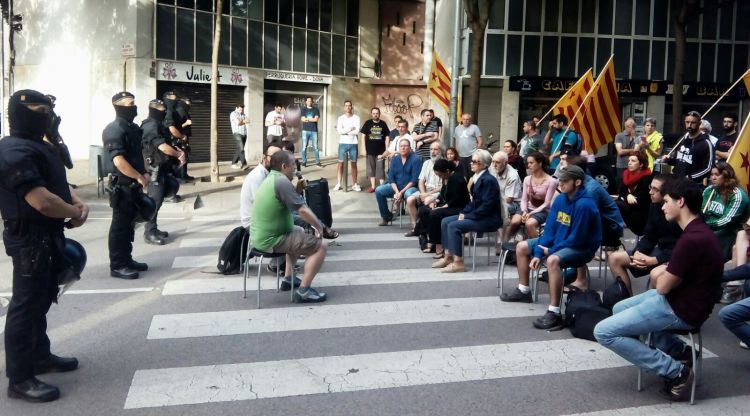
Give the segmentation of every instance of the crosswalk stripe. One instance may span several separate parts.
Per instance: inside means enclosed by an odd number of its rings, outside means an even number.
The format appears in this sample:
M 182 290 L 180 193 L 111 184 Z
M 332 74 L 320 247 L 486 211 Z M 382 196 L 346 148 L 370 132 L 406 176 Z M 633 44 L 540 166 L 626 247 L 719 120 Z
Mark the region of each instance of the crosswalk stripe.
M 185 238 L 180 241 L 179 248 L 209 247 L 214 247 L 218 250 L 222 245 L 225 238 L 223 237 L 207 237 L 205 238 Z
M 349 234 L 343 233 L 334 241 L 341 243 L 374 242 L 392 242 L 413 241 L 416 247 L 417 243 L 417 239 L 405 237 L 401 234 L 391 233 L 361 233 Z M 220 248 L 225 238 L 226 237 L 201 237 L 197 238 L 185 238 L 180 241 L 180 248 L 205 247 L 211 247 Z
M 462 273 L 448 274 L 440 273 L 438 269 L 423 268 L 421 269 L 392 269 L 338 272 L 322 272 L 315 277 L 314 284 L 315 288 L 322 287 L 396 284 L 412 283 L 487 280 L 496 278 L 496 270 L 483 270 L 472 273 Z M 169 280 L 165 284 L 161 295 L 185 295 L 230 292 L 240 292 L 243 286 L 242 277 L 214 277 L 215 278 Z M 267 274 L 263 274 L 261 278 L 261 290 L 267 290 L 276 289 L 276 280 Z M 251 264 L 250 275 L 247 284 L 249 289 L 254 290 L 257 286 L 255 266 Z M 515 268 L 508 268 L 505 275 L 505 279 L 516 279 L 517 275 Z
M 190 235 L 207 232 L 218 233 L 222 235 L 227 235 L 232 230 L 240 225 L 239 219 L 237 221 L 229 223 L 203 223 L 196 225 L 191 225 L 186 228 L 185 233 L 186 235 Z
M 139 370 L 135 372 L 125 403 L 126 409 L 246 400 L 330 393 L 346 392 L 482 380 L 487 380 L 622 367 L 631 365 L 609 350 L 589 341 L 578 339 L 556 340 L 363 354 L 320 357 L 252 363 L 241 363 L 174 368 Z
M 485 297 L 437 299 L 410 301 L 380 302 L 336 305 L 323 305 L 313 308 L 296 307 L 161 315 L 154 315 L 148 334 L 147 339 L 162 339 L 204 337 L 290 331 L 374 326 L 381 325 L 416 324 L 435 322 L 446 322 L 533 316 L 544 314 L 546 304 L 502 303 L 496 296 Z
M 654 405 L 614 409 L 601 411 L 571 414 L 566 416 L 639 416 L 643 415 L 658 416 L 690 416 L 723 415 L 727 416 L 734 415 L 747 415 L 747 403 L 750 402 L 750 395 L 744 395 L 701 400 L 697 406 L 689 406 L 682 403 L 666 403 Z
M 326 257 L 325 262 L 346 261 L 381 260 L 391 262 L 396 259 L 417 259 L 415 258 L 429 259 L 426 255 L 415 248 L 414 250 L 394 249 L 362 250 L 328 250 Z M 212 255 L 194 256 L 175 256 L 173 263 L 172 268 L 202 268 L 217 265 L 217 254 Z

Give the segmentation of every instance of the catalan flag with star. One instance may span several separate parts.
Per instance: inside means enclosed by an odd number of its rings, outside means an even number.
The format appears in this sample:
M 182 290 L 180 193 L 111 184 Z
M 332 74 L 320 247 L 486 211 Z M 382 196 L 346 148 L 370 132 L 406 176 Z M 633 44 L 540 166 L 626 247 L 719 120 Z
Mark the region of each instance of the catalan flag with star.
M 749 193 L 750 193 L 750 116 L 745 121 L 727 161 L 733 167 L 739 185 Z
M 436 51 L 433 54 L 433 61 L 428 83 L 428 92 L 442 105 L 447 112 L 449 110 L 451 95 L 451 76 Z

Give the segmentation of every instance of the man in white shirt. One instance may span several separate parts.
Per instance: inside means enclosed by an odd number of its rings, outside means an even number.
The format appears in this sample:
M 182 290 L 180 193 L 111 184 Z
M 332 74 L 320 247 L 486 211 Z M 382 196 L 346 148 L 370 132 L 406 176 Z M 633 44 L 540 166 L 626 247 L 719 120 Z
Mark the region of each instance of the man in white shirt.
M 509 165 L 507 152 L 499 151 L 492 156 L 492 164 L 490 168 L 491 174 L 497 179 L 500 190 L 503 224 L 509 224 L 509 219 L 515 214 L 520 212 L 520 205 L 522 194 L 522 183 L 516 169 Z
M 465 175 L 469 177 L 471 157 L 474 152 L 479 148 L 483 148 L 484 142 L 481 131 L 478 126 L 472 123 L 472 115 L 467 113 L 463 113 L 462 118 L 462 123 L 455 127 L 454 132 L 454 138 L 461 162 L 465 170 Z
M 283 127 L 285 123 L 285 115 L 282 110 L 283 108 L 281 104 L 276 103 L 273 111 L 271 111 L 266 115 L 264 124 L 267 129 L 267 133 L 266 138 L 268 143 L 281 140 L 283 135 Z
M 247 167 L 244 151 L 247 136 L 246 129 L 246 124 L 247 124 L 244 112 L 244 104 L 239 104 L 230 115 L 230 120 L 233 136 L 238 148 L 237 152 L 234 157 L 232 167 L 236 169 L 243 169 Z
M 357 178 L 358 138 L 360 125 L 360 119 L 358 115 L 353 114 L 353 103 L 349 100 L 345 100 L 344 105 L 345 113 L 337 119 L 336 129 L 339 134 L 338 158 L 337 175 L 337 183 L 333 189 L 335 191 L 340 190 L 344 171 L 345 155 L 348 154 L 350 165 L 353 191 L 360 192 L 361 188 L 357 182 Z
M 430 157 L 427 161 L 423 162 L 418 181 L 418 187 L 419 191 L 409 196 L 406 200 L 406 206 L 411 220 L 412 228 L 405 236 L 410 237 L 419 235 L 415 227 L 419 205 L 428 205 L 436 199 L 442 187 L 443 183 L 442 179 L 435 174 L 434 169 L 434 163 L 443 157 L 443 150 L 440 142 L 435 141 L 430 144 Z
M 405 139 L 409 141 L 411 148 L 412 152 L 416 151 L 416 147 L 415 142 L 413 138 L 409 133 L 409 125 L 408 121 L 404 120 L 400 120 L 397 125 L 398 135 L 392 140 L 388 146 L 387 150 L 378 159 L 390 159 L 393 155 L 398 153 L 397 148 L 398 144 L 400 140 Z

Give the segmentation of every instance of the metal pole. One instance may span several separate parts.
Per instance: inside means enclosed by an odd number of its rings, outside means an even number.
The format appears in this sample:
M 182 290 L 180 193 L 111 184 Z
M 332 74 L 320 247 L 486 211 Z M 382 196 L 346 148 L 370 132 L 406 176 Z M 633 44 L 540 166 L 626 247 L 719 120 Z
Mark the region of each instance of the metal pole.
M 345 192 L 348 192 L 348 161 L 349 163 L 348 156 L 348 152 L 344 152 L 343 173 L 343 188 Z
M 453 145 L 453 132 L 457 117 L 457 106 L 460 62 L 461 58 L 460 46 L 461 20 L 463 16 L 462 4 L 462 0 L 455 0 L 455 17 L 454 26 L 453 49 L 453 58 L 451 72 L 451 92 L 449 118 L 448 122 L 446 123 L 447 135 L 446 135 L 449 147 Z

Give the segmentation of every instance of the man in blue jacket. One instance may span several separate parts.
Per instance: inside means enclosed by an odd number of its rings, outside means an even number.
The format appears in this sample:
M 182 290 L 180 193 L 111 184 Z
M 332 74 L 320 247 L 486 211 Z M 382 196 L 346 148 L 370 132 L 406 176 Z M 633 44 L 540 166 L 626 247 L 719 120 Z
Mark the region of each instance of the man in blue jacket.
M 569 165 L 559 170 L 559 186 L 561 193 L 553 202 L 542 236 L 519 243 L 516 249 L 519 284 L 515 291 L 501 296 L 501 300 L 508 302 L 533 302 L 529 282 L 530 269 L 537 270 L 541 267 L 542 258 L 546 257 L 546 265 L 549 275 L 550 303 L 546 314 L 533 322 L 534 327 L 547 330 L 560 327 L 563 323 L 560 311 L 560 295 L 562 284 L 562 268 L 578 267 L 586 264 L 593 258 L 601 243 L 601 220 L 596 204 L 586 191 L 583 184 L 585 177 L 584 171 L 576 165 Z
M 376 188 L 375 195 L 382 221 L 377 225 L 382 226 L 389 225 L 393 219 L 393 213 L 390 212 L 387 206 L 387 198 L 394 197 L 394 203 L 400 207 L 401 205 L 409 196 L 418 191 L 417 184 L 422 165 L 421 159 L 411 151 L 411 143 L 406 139 L 401 139 L 398 144 L 399 155 L 391 159 L 391 165 L 388 174 L 388 183 L 381 185 Z

